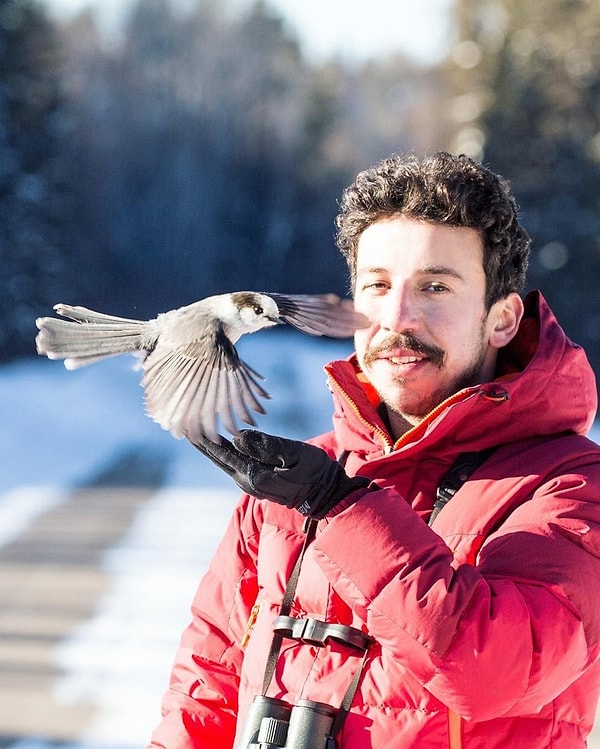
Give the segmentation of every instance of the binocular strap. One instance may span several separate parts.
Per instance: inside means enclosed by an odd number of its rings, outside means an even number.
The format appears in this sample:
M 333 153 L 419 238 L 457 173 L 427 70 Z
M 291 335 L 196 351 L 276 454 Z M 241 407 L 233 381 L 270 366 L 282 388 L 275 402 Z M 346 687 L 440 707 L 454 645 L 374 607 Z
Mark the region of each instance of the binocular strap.
M 287 583 L 280 611 L 280 615 L 285 616 L 289 615 L 296 589 L 303 558 L 309 545 L 315 539 L 316 531 L 317 521 L 311 518 L 307 518 L 304 528 L 305 532 L 305 539 L 303 545 Z M 262 695 L 265 696 L 274 673 L 276 664 L 284 637 L 281 633 L 275 632 L 272 641 L 266 665 L 263 683 Z
M 349 642 L 350 646 L 363 651 L 363 658 L 347 689 L 339 709 L 336 714 L 331 729 L 331 738 L 335 737 L 341 730 L 352 703 L 368 658 L 369 648 L 372 640 L 369 636 L 357 631 L 362 636 L 360 645 Z M 302 562 L 307 548 L 316 536 L 317 519 L 307 518 L 304 526 L 305 536 L 304 542 L 287 583 L 280 611 L 279 620 L 289 617 L 299 577 Z M 263 682 L 262 696 L 265 696 L 275 671 L 276 664 L 285 635 L 282 628 L 275 628 L 267 660 Z M 344 627 L 340 629 L 353 629 Z

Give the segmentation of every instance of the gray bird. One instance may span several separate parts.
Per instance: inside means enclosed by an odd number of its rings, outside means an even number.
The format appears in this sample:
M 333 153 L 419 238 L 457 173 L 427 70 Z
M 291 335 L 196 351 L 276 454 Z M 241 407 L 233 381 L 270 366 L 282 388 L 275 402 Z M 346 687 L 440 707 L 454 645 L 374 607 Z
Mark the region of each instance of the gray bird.
M 235 344 L 242 335 L 286 322 L 305 333 L 340 338 L 352 336 L 355 330 L 366 325 L 365 317 L 354 310 L 353 303 L 333 295 L 284 295 L 245 291 L 208 297 L 189 305 L 163 313 L 148 321 L 123 318 L 96 312 L 83 307 L 58 304 L 53 309 L 63 318 L 43 317 L 36 320 L 39 332 L 36 338 L 37 352 L 51 359 L 63 359 L 67 369 L 75 369 L 105 358 L 129 352 L 141 354 L 147 414 L 177 438 L 186 437 L 196 442 L 201 433 L 218 442 L 218 422 L 233 435 L 239 431 L 236 419 L 255 426 L 251 411 L 266 413 L 259 400 L 270 397 L 258 381 L 264 378 L 239 357 Z

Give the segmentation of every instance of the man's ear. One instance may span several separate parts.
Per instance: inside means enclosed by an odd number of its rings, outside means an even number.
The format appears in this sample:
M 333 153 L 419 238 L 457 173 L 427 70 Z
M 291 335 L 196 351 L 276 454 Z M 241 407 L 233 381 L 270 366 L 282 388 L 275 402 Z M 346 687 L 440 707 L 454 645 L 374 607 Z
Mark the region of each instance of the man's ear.
M 489 330 L 489 345 L 497 349 L 507 345 L 517 333 L 522 318 L 524 313 L 524 306 L 521 297 L 516 293 L 510 293 L 509 295 L 499 300 L 492 305 L 488 319 L 490 325 Z

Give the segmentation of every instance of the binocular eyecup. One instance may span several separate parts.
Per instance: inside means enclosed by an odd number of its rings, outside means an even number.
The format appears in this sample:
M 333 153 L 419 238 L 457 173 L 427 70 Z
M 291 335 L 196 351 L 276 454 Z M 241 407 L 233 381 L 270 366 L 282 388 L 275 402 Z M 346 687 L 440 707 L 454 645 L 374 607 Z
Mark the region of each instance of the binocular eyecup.
M 294 706 L 280 699 L 260 695 L 255 697 L 248 710 L 238 749 L 335 749 L 337 745 L 330 733 L 337 710 L 327 704 L 310 700 L 299 700 Z

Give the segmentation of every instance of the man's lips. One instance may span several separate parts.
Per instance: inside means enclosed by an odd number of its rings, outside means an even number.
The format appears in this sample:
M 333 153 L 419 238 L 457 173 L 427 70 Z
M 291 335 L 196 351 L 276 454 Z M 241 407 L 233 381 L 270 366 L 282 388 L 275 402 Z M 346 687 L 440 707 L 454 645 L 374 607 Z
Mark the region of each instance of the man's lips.
M 413 351 L 388 349 L 390 350 L 380 350 L 375 357 L 376 360 L 384 360 L 389 361 L 395 364 L 411 364 L 422 361 L 429 358 L 422 353 L 420 353 Z
M 420 355 L 396 355 L 391 354 L 387 355 L 383 355 L 378 357 L 379 360 L 383 359 L 397 365 L 408 365 L 418 363 L 427 360 L 427 357 Z
M 395 335 L 393 339 L 389 338 L 377 345 L 373 346 L 365 352 L 364 361 L 367 365 L 377 361 L 387 361 L 397 366 L 404 365 L 414 365 L 424 362 L 430 362 L 441 368 L 444 358 L 444 351 L 440 348 L 431 344 L 427 344 L 410 335 Z

